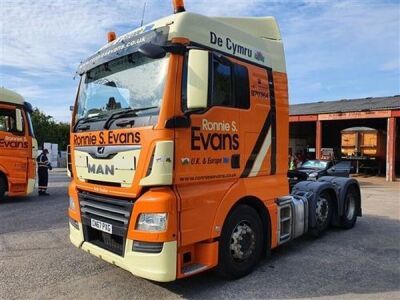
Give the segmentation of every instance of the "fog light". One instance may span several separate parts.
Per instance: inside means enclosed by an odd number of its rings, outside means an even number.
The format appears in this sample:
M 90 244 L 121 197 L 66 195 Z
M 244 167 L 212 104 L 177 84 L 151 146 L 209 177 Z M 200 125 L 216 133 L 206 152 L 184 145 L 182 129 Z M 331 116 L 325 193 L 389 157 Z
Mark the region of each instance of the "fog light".
M 144 214 L 140 214 L 138 221 L 136 225 L 136 230 L 147 231 L 153 232 L 156 231 L 164 231 L 166 230 L 167 218 L 167 213 L 142 213 Z
M 78 222 L 70 218 L 69 221 L 72 226 L 76 229 L 79 230 L 79 226 Z
M 147 242 L 137 241 L 133 241 L 133 243 L 132 250 L 136 252 L 151 253 L 159 253 L 161 252 L 163 247 L 163 243 L 161 242 Z

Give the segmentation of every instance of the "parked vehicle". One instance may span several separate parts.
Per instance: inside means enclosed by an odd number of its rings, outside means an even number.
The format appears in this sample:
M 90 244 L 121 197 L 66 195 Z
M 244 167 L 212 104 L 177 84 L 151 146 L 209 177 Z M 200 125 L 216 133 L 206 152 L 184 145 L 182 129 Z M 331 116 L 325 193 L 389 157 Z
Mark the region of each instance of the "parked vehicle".
M 341 146 L 342 156 L 347 157 L 357 157 L 374 158 L 385 159 L 386 150 L 386 136 L 385 132 L 373 128 L 365 127 L 351 127 L 353 128 L 348 128 L 341 131 Z
M 0 201 L 7 192 L 8 196 L 20 196 L 27 195 L 33 192 L 35 183 L 37 147 L 37 142 L 35 138 L 30 117 L 32 106 L 28 103 L 24 101 L 23 97 L 15 92 L 5 88 L 0 88 Z
M 386 133 L 382 130 L 366 127 L 351 127 L 353 128 L 348 128 L 341 131 L 341 146 L 342 158 L 349 160 L 354 162 L 356 169 L 356 173 L 362 172 L 378 174 L 378 175 L 382 173 L 384 169 L 386 157 Z
M 274 248 L 308 232 L 320 236 L 332 223 L 347 229 L 353 227 L 361 211 L 360 189 L 357 180 L 330 176 L 298 183 L 290 196 L 287 178 L 288 138 L 288 91 L 283 45 L 275 18 L 206 17 L 184 11 L 183 1 L 175 0 L 174 5 L 176 14 L 154 22 L 115 39 L 115 34 L 109 34 L 109 43 L 81 64 L 78 70 L 81 78 L 72 121 L 70 153 L 72 181 L 69 187 L 70 240 L 75 246 L 141 277 L 159 281 L 169 281 L 190 276 L 215 267 L 225 278 L 237 278 L 252 272 L 262 256 Z
M 348 177 L 352 170 L 351 162 L 347 161 L 342 161 L 336 162 L 333 160 L 308 160 L 299 167 L 294 170 L 289 170 L 288 173 L 289 184 L 291 188 L 296 184 L 301 181 L 308 180 L 316 180 L 324 176 L 329 176 Z

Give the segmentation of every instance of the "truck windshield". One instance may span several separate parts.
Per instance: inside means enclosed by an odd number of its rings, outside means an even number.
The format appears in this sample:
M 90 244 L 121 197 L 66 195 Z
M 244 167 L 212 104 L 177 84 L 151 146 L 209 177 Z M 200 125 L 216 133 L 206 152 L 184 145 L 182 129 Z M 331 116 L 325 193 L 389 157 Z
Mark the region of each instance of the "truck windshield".
M 85 73 L 82 78 L 77 105 L 77 112 L 75 120 L 90 119 L 96 120 L 105 118 L 118 111 L 122 111 L 128 109 L 137 109 L 160 106 L 164 88 L 167 71 L 168 61 L 168 56 L 156 60 L 145 57 L 139 53 L 135 53 L 130 55 L 117 59 L 99 66 Z M 151 110 L 158 112 L 160 110 Z
M 312 168 L 323 169 L 327 167 L 328 163 L 328 161 L 314 160 L 309 160 L 305 162 L 301 165 L 301 167 L 308 168 Z

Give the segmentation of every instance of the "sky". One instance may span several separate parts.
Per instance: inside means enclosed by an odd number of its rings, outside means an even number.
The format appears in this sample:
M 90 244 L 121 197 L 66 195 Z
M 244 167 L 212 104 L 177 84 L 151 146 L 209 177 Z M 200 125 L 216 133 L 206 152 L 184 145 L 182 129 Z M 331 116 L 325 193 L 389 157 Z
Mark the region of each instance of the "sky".
M 306 0 L 279 1 L 267 0 L 225 0 L 221 1 L 185 0 L 186 10 L 211 16 L 274 16 L 278 22 L 284 43 L 289 84 L 289 100 L 291 104 L 309 102 L 381 96 L 400 95 L 400 1 L 370 0 L 346 0 L 342 1 Z M 119 36 L 140 26 L 144 0 L 37 0 L 33 1 L 11 0 L 0 0 L 0 85 L 18 92 L 34 105 L 56 120 L 70 122 L 69 106 L 73 105 L 79 79 L 74 77 L 79 62 L 91 55 L 106 43 L 106 33 L 114 30 Z M 172 13 L 171 0 L 147 0 L 144 24 Z

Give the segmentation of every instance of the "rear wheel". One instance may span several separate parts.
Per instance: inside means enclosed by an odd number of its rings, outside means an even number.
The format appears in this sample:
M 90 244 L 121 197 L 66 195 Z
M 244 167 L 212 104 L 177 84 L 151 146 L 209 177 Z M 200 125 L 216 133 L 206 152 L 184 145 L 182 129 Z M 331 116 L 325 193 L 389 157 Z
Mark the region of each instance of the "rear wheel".
M 328 192 L 322 192 L 319 196 L 317 200 L 315 212 L 315 217 L 316 223 L 315 227 L 311 230 L 312 235 L 317 236 L 317 237 L 322 235 L 326 230 L 330 224 L 331 222 L 333 211 L 332 200 Z
M 229 215 L 224 224 L 219 245 L 219 258 L 218 271 L 221 276 L 230 279 L 237 279 L 250 273 L 260 260 L 264 243 L 264 239 L 262 222 L 257 212 L 249 206 L 245 205 L 237 205 Z
M 2 176 L 0 174 L 0 199 L 2 199 L 3 198 L 6 191 L 6 182 Z
M 349 229 L 353 227 L 354 227 L 355 224 L 357 219 L 357 212 L 358 194 L 357 190 L 353 187 L 350 187 L 348 191 L 347 190 L 346 198 L 344 204 L 344 211 L 342 216 L 341 217 L 340 222 L 340 226 L 345 229 Z

